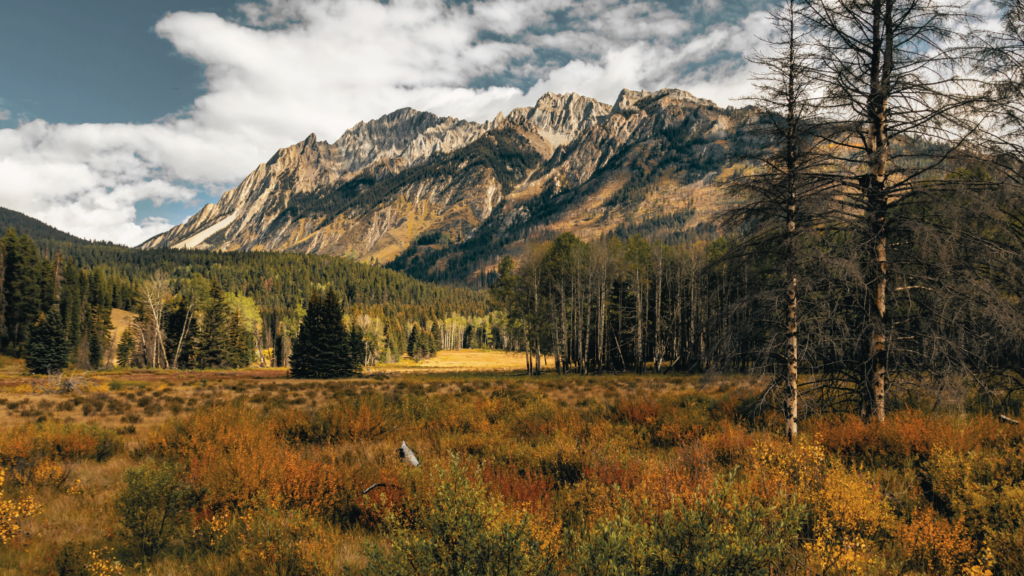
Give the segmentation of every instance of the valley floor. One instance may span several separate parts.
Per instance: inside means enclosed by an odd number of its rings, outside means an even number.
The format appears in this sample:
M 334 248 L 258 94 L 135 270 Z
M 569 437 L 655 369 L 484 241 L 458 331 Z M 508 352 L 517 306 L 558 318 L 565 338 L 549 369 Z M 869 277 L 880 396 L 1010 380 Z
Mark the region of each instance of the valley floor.
M 525 377 L 521 355 L 475 350 L 442 353 L 429 361 L 375 367 L 359 378 L 331 381 L 289 379 L 283 370 L 197 371 L 120 370 L 91 373 L 82 389 L 65 395 L 34 392 L 42 377 L 25 376 L 19 360 L 0 358 L 0 574 L 787 574 L 1018 574 L 1024 570 L 1024 437 L 1019 426 L 1000 424 L 992 414 L 896 411 L 882 427 L 854 418 L 820 414 L 803 420 L 801 441 L 794 447 L 782 440 L 777 414 L 749 410 L 761 388 L 745 376 L 611 375 Z M 405 441 L 423 465 L 413 469 L 397 452 Z

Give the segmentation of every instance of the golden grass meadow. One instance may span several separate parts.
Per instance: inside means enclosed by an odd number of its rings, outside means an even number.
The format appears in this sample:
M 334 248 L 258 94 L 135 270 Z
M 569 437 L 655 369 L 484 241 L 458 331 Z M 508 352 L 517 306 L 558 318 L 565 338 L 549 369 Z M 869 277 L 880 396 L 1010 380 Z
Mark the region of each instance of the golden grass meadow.
M 326 381 L 288 379 L 284 370 L 195 371 L 118 370 L 89 373 L 79 391 L 63 395 L 34 392 L 39 377 L 25 376 L 20 361 L 4 357 L 0 377 L 0 575 L 218 574 L 1020 574 L 1024 568 L 1024 446 L 1020 426 L 1000 423 L 993 414 L 905 408 L 878 426 L 850 416 L 816 415 L 801 422 L 801 443 L 792 447 L 781 434 L 780 418 L 746 409 L 762 387 L 747 377 L 608 374 L 522 377 L 520 357 L 499 352 L 443 352 L 427 363 L 407 361 L 353 379 Z M 405 441 L 422 464 L 413 468 L 397 452 Z

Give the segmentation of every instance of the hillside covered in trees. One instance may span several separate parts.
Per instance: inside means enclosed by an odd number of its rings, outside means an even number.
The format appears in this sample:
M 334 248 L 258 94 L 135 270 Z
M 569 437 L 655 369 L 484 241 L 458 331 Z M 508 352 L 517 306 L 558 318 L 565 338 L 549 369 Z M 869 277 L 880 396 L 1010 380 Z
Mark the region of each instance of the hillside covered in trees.
M 486 300 L 484 294 L 465 288 L 436 286 L 411 279 L 403 274 L 341 258 L 271 253 L 218 253 L 164 249 L 144 250 L 78 240 L 22 215 L 12 220 L 25 234 L 11 227 L 0 245 L 3 302 L 0 308 L 0 347 L 7 353 L 22 357 L 27 351 L 33 326 L 56 307 L 63 323 L 70 352 L 69 365 L 84 368 L 110 365 L 116 358 L 139 366 L 200 367 L 263 365 L 285 365 L 309 296 L 333 288 L 348 316 L 347 323 L 360 325 L 371 342 L 366 361 L 375 362 L 382 353 L 388 359 L 403 354 L 412 325 L 429 326 L 445 322 L 464 330 L 472 317 L 485 322 Z M 126 345 L 114 351 L 110 313 L 114 308 L 132 311 L 134 318 Z

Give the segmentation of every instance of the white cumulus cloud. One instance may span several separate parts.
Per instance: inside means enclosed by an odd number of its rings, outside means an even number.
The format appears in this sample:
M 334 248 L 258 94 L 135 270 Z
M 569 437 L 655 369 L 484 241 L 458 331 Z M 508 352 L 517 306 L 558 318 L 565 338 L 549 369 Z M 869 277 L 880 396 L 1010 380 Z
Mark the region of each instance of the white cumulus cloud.
M 0 205 L 24 212 L 77 235 L 135 245 L 173 224 L 158 216 L 138 220 L 136 202 L 187 202 L 195 197 L 197 187 L 228 189 L 281 147 L 291 145 L 314 131 L 320 139 L 334 140 L 353 125 L 405 106 L 480 121 L 517 106 L 532 105 L 545 91 L 573 91 L 611 103 L 622 88 L 643 89 L 678 87 L 725 104 L 748 89 L 748 69 L 741 55 L 754 49 L 766 23 L 763 13 L 752 13 L 745 20 L 696 29 L 684 14 L 656 2 L 597 0 L 478 0 L 453 5 L 440 0 L 272 0 L 241 5 L 244 21 L 233 21 L 211 13 L 175 12 L 156 22 L 155 33 L 168 40 L 179 53 L 204 65 L 208 90 L 187 110 L 144 124 L 52 124 L 40 119 L 0 131 Z M 0 109 L 0 121 L 9 118 L 8 111 Z

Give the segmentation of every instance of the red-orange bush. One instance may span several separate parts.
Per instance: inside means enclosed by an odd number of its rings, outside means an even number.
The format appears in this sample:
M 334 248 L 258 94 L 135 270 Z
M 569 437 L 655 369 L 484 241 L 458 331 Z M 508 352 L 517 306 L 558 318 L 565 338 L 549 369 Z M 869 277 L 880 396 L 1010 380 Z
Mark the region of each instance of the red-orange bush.
M 614 414 L 617 421 L 629 423 L 633 425 L 644 426 L 652 426 L 657 422 L 663 411 L 663 406 L 658 402 L 649 398 L 624 398 L 617 401 L 614 408 Z
M 897 529 L 899 548 L 904 556 L 907 568 L 915 569 L 927 574 L 955 574 L 968 567 L 976 553 L 975 545 L 961 522 L 954 524 L 939 516 L 932 509 L 925 508 L 914 512 L 908 524 L 903 524 Z
M 91 424 L 76 424 L 47 421 L 42 423 L 27 424 L 7 431 L 0 438 L 0 465 L 8 466 L 36 457 L 71 460 L 80 459 L 88 459 L 104 460 L 123 449 L 123 444 L 113 431 Z
M 926 416 L 916 411 L 895 412 L 881 425 L 851 415 L 826 417 L 810 422 L 805 427 L 805 433 L 814 435 L 826 449 L 847 459 L 869 461 L 879 465 L 899 466 L 909 458 L 927 459 L 936 445 L 962 445 L 966 439 L 962 433 L 954 430 L 946 419 Z
M 205 491 L 204 505 L 214 510 L 245 508 L 265 502 L 303 510 L 320 516 L 341 517 L 352 514 L 355 489 L 349 469 L 331 466 L 307 458 L 277 435 L 274 427 L 264 425 L 262 412 L 247 408 L 224 406 L 196 413 L 185 420 L 170 422 L 152 436 L 149 445 L 156 455 L 173 458 L 186 463 L 186 480 Z
M 550 506 L 551 493 L 555 485 L 554 481 L 550 478 L 537 471 L 522 468 L 511 463 L 501 465 L 490 462 L 482 464 L 481 475 L 483 481 L 490 491 L 500 496 L 506 501 L 514 502 L 526 505 L 532 512 L 536 513 Z
M 624 490 L 632 490 L 639 484 L 644 475 L 646 468 L 643 463 L 635 459 L 622 462 L 603 460 L 591 460 L 583 464 L 583 475 L 594 482 L 610 486 L 615 485 Z

